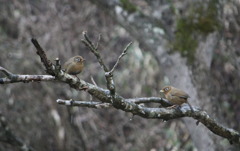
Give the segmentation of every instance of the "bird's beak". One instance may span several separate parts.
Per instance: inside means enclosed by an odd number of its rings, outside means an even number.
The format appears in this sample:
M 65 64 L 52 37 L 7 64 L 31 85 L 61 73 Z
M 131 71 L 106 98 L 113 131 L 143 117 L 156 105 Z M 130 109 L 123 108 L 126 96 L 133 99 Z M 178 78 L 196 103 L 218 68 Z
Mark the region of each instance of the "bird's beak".
M 162 90 L 158 91 L 163 93 L 165 91 Z

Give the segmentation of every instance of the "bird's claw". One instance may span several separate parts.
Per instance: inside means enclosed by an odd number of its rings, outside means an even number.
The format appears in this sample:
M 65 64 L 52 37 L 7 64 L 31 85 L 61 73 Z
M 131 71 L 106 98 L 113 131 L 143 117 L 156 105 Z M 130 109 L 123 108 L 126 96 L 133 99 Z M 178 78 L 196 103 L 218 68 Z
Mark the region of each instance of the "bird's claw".
M 166 108 L 170 109 L 177 108 L 179 106 L 177 105 L 173 105 Z
M 79 90 L 83 90 L 86 91 L 89 87 L 88 86 L 84 86 Z

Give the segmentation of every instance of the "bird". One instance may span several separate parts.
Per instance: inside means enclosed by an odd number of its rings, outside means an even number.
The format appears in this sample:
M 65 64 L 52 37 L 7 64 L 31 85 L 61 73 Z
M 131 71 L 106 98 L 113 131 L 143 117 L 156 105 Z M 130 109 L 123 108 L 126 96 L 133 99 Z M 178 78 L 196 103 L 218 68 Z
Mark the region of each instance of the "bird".
M 192 112 L 193 110 L 193 109 L 189 102 L 188 103 L 188 98 L 190 98 L 190 97 L 187 93 L 182 90 L 179 89 L 172 86 L 166 86 L 159 91 L 163 93 L 164 93 L 164 94 L 166 98 L 173 106 L 170 107 L 180 106 L 184 103 L 187 103 L 189 106 Z
M 63 67 L 66 73 L 70 74 L 71 75 L 76 75 L 81 73 L 84 68 L 84 63 L 85 59 L 81 56 L 75 56 L 69 59 L 69 60 L 65 62 Z

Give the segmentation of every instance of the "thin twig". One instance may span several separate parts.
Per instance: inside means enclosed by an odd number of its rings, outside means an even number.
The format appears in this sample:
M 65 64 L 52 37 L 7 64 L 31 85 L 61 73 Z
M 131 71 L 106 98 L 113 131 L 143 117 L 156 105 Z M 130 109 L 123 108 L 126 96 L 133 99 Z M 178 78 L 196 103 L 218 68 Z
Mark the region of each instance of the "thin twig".
M 88 37 L 87 35 L 87 31 L 83 31 L 83 35 L 86 41 L 89 43 L 92 48 L 94 48 L 94 52 L 96 49 L 94 45 Z
M 125 55 L 127 54 L 127 50 L 128 50 L 132 43 L 131 41 L 125 48 L 122 52 L 120 56 L 118 58 L 115 64 L 111 70 L 109 72 L 110 74 L 114 74 L 113 73 L 115 69 L 119 63 L 120 59 Z
M 9 79 L 13 79 L 12 78 L 14 74 L 9 71 L 6 69 L 0 66 L 0 71 L 4 73 Z
M 94 76 L 90 76 L 92 83 L 96 86 L 98 86 L 95 81 L 93 77 Z
M 105 72 L 105 76 L 107 83 L 107 87 L 110 91 L 110 95 L 113 99 L 115 92 L 115 86 L 113 78 L 113 75 L 111 74 L 109 74 L 109 70 L 106 65 L 105 65 L 101 56 L 99 52 L 90 40 L 87 35 L 86 32 L 83 32 L 83 35 L 85 39 L 82 39 L 82 41 L 90 50 L 96 57 L 100 65 L 103 69 Z M 111 100 L 113 100 L 112 98 Z
M 96 44 L 95 49 L 98 50 L 100 39 L 101 41 L 101 34 L 99 34 L 98 40 Z
M 101 56 L 97 49 L 89 39 L 85 30 L 83 33 L 83 35 L 85 39 L 82 39 L 82 41 L 90 50 L 96 57 L 99 63 L 105 72 L 108 72 L 109 71 L 106 65 L 105 65 Z

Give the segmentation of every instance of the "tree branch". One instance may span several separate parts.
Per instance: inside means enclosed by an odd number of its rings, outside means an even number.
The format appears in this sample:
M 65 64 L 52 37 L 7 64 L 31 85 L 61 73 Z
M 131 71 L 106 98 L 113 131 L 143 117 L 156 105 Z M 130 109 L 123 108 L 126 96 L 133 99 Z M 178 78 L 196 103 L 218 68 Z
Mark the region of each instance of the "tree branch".
M 125 100 L 131 102 L 138 104 L 143 103 L 159 103 L 164 107 L 168 107 L 173 105 L 166 99 L 157 97 L 144 97 L 142 98 L 130 98 Z
M 57 103 L 62 105 L 73 106 L 87 107 L 92 108 L 108 108 L 112 106 L 110 103 L 95 102 L 91 101 L 81 101 L 69 100 L 65 100 L 59 99 L 55 101 L 57 102 Z
M 110 94 L 111 98 L 112 98 L 113 98 L 116 90 L 115 91 L 115 86 L 113 78 L 113 75 L 111 74 L 109 74 L 109 70 L 104 63 L 102 58 L 98 50 L 97 49 L 99 44 L 98 43 L 100 39 L 100 35 L 98 40 L 96 48 L 94 45 L 90 40 L 88 37 L 86 32 L 83 32 L 83 35 L 85 39 L 82 39 L 82 41 L 96 57 L 100 65 L 105 72 L 105 76 L 107 83 L 107 87 L 109 91 L 110 89 Z M 111 99 L 111 101 L 114 100 L 112 99 Z
M 6 69 L 0 66 L 0 71 L 4 73 L 9 79 L 12 79 L 14 76 L 15 75 Z
M 108 72 L 109 70 L 106 65 L 105 65 L 101 56 L 98 50 L 97 51 L 98 47 L 98 41 L 96 47 L 94 45 L 89 39 L 87 35 L 87 33 L 85 30 L 83 33 L 84 39 L 82 39 L 82 41 L 96 57 L 100 65 L 105 72 Z
M 37 52 L 36 52 L 40 57 L 41 61 L 44 65 L 46 69 L 46 72 L 49 73 L 49 74 L 54 76 L 54 72 L 53 71 L 54 67 L 50 60 L 48 60 L 44 51 L 41 47 L 36 39 L 32 38 L 31 40 L 37 50 Z
M 6 84 L 20 82 L 25 82 L 23 83 L 31 82 L 48 81 L 54 81 L 55 79 L 55 77 L 54 76 L 46 75 L 17 75 L 12 73 L 6 69 L 0 66 L 0 71 L 4 73 L 7 77 L 1 78 L 0 79 L 0 84 Z
M 112 69 L 110 71 L 104 63 L 102 58 L 98 50 L 97 51 L 99 43 L 101 37 L 100 34 L 96 45 L 95 47 L 94 45 L 88 37 L 86 32 L 83 32 L 84 39 L 82 39 L 82 41 L 96 57 L 100 65 L 105 72 L 105 76 L 107 83 L 107 87 L 110 91 L 110 94 L 112 98 L 114 97 L 116 90 L 113 78 L 113 73 L 116 67 L 119 63 L 120 59 L 125 55 L 128 49 L 132 43 L 132 42 L 129 43 L 123 51 L 121 55 L 118 58 L 118 59 Z M 114 100 L 113 98 L 112 100 Z
M 99 34 L 98 40 L 95 47 L 97 51 L 99 44 L 99 43 L 101 39 L 101 34 Z
M 126 99 L 116 93 L 112 96 L 109 90 L 104 89 L 92 84 L 85 82 L 85 81 L 65 73 L 61 70 L 56 70 L 54 65 L 50 61 L 46 63 L 47 57 L 43 51 L 39 51 L 39 48 L 37 48 L 38 53 L 49 74 L 51 73 L 55 75 L 55 80 L 63 82 L 70 85 L 72 87 L 77 90 L 82 90 L 82 87 L 88 87 L 87 92 L 101 101 L 101 103 L 95 102 L 89 103 L 91 102 L 83 102 L 69 101 L 71 102 L 58 99 L 58 103 L 67 105 L 72 104 L 83 106 L 96 107 L 96 105 L 105 104 L 111 104 L 114 108 L 123 110 L 123 111 L 132 113 L 133 115 L 137 115 L 143 117 L 143 118 L 160 119 L 167 121 L 173 119 L 184 117 L 191 117 L 197 120 L 203 124 L 211 131 L 217 135 L 221 136 L 227 139 L 231 142 L 240 143 L 240 136 L 239 132 L 229 128 L 227 128 L 216 122 L 216 120 L 212 119 L 206 112 L 194 107 L 193 108 L 193 113 L 189 107 L 190 106 L 183 106 L 176 109 L 162 108 L 155 108 L 145 107 L 141 105 L 138 105 L 138 103 L 147 103 L 151 102 L 163 104 L 167 102 L 165 99 L 155 97 L 143 98 L 136 98 Z M 1 68 L 3 72 L 9 74 L 10 72 Z M 20 75 L 15 75 L 18 76 Z M 40 78 L 41 80 L 41 75 Z
M 143 107 L 134 103 L 131 102 L 138 102 L 136 101 L 138 100 L 142 100 L 137 98 L 136 99 L 135 101 L 133 101 L 134 99 L 131 99 L 132 101 L 130 102 L 126 101 L 130 99 L 128 99 L 125 99 L 121 97 L 118 97 L 118 104 L 113 103 L 113 107 L 120 109 L 124 111 L 133 113 L 133 115 L 138 115 L 145 118 L 157 119 L 161 119 L 165 121 L 167 121 L 173 119 L 184 117 L 191 117 L 197 120 L 206 126 L 209 130 L 213 132 L 213 133 L 228 139 L 231 142 L 240 143 L 240 134 L 236 131 L 232 129 L 227 128 L 216 122 L 216 120 L 212 119 L 206 112 L 199 109 L 193 107 L 194 112 L 193 113 L 189 107 L 190 106 L 184 106 L 180 108 L 176 109 L 159 108 L 155 108 Z M 83 104 L 86 103 L 85 101 Z
M 118 58 L 115 64 L 112 69 L 108 72 L 108 74 L 112 75 L 116 67 L 119 63 L 120 59 L 125 55 L 127 54 L 127 50 L 128 50 L 132 43 L 131 41 L 125 48 L 121 54 Z

